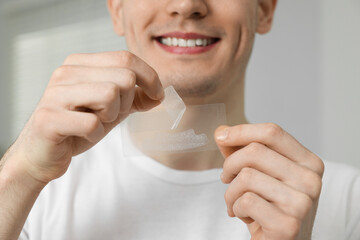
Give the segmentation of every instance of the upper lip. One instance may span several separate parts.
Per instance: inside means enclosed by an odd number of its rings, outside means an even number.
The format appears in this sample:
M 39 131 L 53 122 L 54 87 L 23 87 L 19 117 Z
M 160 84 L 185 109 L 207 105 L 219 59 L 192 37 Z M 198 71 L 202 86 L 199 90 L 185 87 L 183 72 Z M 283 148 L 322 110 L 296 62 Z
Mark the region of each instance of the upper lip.
M 217 37 L 209 36 L 192 32 L 185 32 L 187 33 L 181 32 L 169 32 L 171 33 L 166 33 L 158 36 L 155 38 L 173 38 L 190 39 L 218 39 Z

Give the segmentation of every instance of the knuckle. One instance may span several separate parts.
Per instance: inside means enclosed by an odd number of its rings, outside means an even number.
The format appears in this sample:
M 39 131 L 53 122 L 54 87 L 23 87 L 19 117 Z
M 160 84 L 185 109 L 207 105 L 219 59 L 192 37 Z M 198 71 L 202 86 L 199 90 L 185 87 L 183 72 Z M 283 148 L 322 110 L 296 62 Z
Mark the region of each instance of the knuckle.
M 250 208 L 254 207 L 256 199 L 254 194 L 250 192 L 247 192 L 243 194 L 240 198 L 238 202 L 240 208 L 245 208 L 243 209 Z
M 252 179 L 255 172 L 255 170 L 251 168 L 246 167 L 244 168 L 243 168 L 240 172 L 238 176 L 241 182 L 245 185 L 251 182 L 252 180 L 250 179 Z
M 321 176 L 322 176 L 325 170 L 325 166 L 323 161 L 317 156 L 315 156 L 314 165 L 315 171 Z
M 243 208 L 242 207 L 241 202 L 241 198 L 240 198 L 238 199 L 234 202 L 234 203 L 232 207 L 233 212 L 235 216 L 240 216 Z
M 315 176 L 316 180 L 314 182 L 313 186 L 313 190 L 312 195 L 313 199 L 318 199 L 320 195 L 322 187 L 322 178 L 318 175 Z
M 229 157 L 226 159 L 225 160 L 223 164 L 223 168 L 224 174 L 230 172 L 232 171 L 230 170 L 234 168 L 232 166 L 233 164 L 232 159 L 233 158 Z
M 312 199 L 318 199 L 320 195 L 322 187 L 322 181 L 321 177 L 316 174 L 313 175 L 315 175 L 314 178 L 313 184 L 311 185 L 312 187 L 310 193 L 310 197 L 311 195 Z
M 53 72 L 52 79 L 55 81 L 60 81 L 68 76 L 72 68 L 70 66 L 66 66 L 64 65 L 59 67 Z
M 229 158 L 227 159 L 226 159 L 223 165 L 223 169 L 222 180 L 224 183 L 230 183 L 232 179 L 232 178 L 236 177 L 237 172 L 235 174 L 236 168 L 233 163 L 233 161 Z
M 291 239 L 295 238 L 298 234 L 300 230 L 301 226 L 301 221 L 298 219 L 293 217 L 288 217 L 284 223 L 284 224 L 286 227 L 284 228 L 283 226 L 282 228 L 278 230 L 283 231 L 287 238 Z
M 119 61 L 122 65 L 126 67 L 127 66 L 131 66 L 133 61 L 134 55 L 128 51 L 119 51 L 117 55 L 117 57 Z
M 84 121 L 83 125 L 84 127 L 84 132 L 86 136 L 90 136 L 98 127 L 100 123 L 100 121 L 96 115 L 92 114 Z
M 119 95 L 119 90 L 116 84 L 112 83 L 108 83 L 103 91 L 103 95 L 105 103 L 110 103 L 115 102 Z
M 134 88 L 135 88 L 136 82 L 136 74 L 132 71 L 128 70 L 130 71 L 126 71 L 126 78 L 125 76 L 126 81 L 124 85 L 126 86 L 124 86 L 126 90 L 130 90 Z
M 306 213 L 308 213 L 312 207 L 313 206 L 313 202 L 311 198 L 307 195 L 304 194 L 304 196 L 302 202 L 302 206 L 304 206 L 305 212 Z
M 311 198 L 307 195 L 305 194 L 301 194 L 296 200 L 297 204 L 296 204 L 298 211 L 297 213 L 294 213 L 301 218 L 306 217 L 304 216 L 308 213 L 312 206 L 313 202 Z
M 229 190 L 227 190 L 224 195 L 224 199 L 226 203 L 227 203 L 231 201 L 231 197 L 232 195 Z
M 265 132 L 266 136 L 271 138 L 276 137 L 282 134 L 283 131 L 281 127 L 278 125 L 274 123 L 267 123 L 265 126 Z
M 304 182 L 306 190 L 312 199 L 315 200 L 319 197 L 321 191 L 322 185 L 322 178 L 317 174 L 309 170 L 305 178 L 303 178 L 307 180 Z
M 250 143 L 247 147 L 246 145 L 245 151 L 246 149 L 246 155 L 255 155 L 259 154 L 262 150 L 263 149 L 263 145 L 259 143 L 253 142 L 254 143 Z
M 42 98 L 46 100 L 41 102 L 51 101 L 51 103 L 47 102 L 47 104 L 52 104 L 56 103 L 52 100 L 57 99 L 59 99 L 61 102 L 61 96 L 64 96 L 64 91 L 62 86 L 58 86 L 54 85 L 53 86 L 49 86 L 45 91 Z

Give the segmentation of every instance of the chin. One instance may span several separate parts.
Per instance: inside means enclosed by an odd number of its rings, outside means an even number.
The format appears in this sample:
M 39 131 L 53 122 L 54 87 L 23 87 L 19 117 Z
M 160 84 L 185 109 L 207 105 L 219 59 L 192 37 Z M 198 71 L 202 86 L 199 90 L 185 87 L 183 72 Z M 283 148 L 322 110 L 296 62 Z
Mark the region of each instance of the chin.
M 202 76 L 187 74 L 180 73 L 176 74 L 173 74 L 161 77 L 161 74 L 160 77 L 164 86 L 168 86 L 173 85 L 179 94 L 184 100 L 189 99 L 193 100 L 198 99 L 202 102 L 204 98 L 208 98 L 216 94 L 219 88 L 220 84 L 220 79 L 217 75 L 211 76 Z

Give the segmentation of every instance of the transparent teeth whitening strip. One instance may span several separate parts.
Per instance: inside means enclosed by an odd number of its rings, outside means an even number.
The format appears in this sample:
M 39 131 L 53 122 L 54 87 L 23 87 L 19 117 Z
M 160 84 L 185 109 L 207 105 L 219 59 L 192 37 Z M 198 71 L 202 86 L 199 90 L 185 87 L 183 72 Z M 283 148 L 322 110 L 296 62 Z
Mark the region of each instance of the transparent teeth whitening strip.
M 165 94 L 165 98 L 159 106 L 164 108 L 170 117 L 173 121 L 173 123 L 171 127 L 171 131 L 177 128 L 180 121 L 182 117 L 186 110 L 186 107 L 183 101 L 176 91 L 173 86 L 169 86 L 164 90 Z
M 226 117 L 225 104 L 190 105 L 186 106 L 181 98 L 172 86 L 165 89 L 165 98 L 159 106 L 147 112 L 135 113 L 129 116 L 122 128 L 123 149 L 125 156 L 136 156 L 143 155 L 145 151 L 148 153 L 163 154 L 189 152 L 198 152 L 218 149 L 213 138 L 213 133 L 218 126 L 227 124 Z

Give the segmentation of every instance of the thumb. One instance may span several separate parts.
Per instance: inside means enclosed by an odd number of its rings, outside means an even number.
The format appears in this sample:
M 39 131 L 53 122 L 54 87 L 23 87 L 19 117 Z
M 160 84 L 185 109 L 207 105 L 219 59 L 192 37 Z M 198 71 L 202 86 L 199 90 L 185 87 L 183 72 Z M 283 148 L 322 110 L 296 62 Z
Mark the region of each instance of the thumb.
M 227 146 L 223 144 L 222 144 L 225 138 L 227 137 L 229 129 L 229 126 L 225 125 L 221 125 L 215 130 L 214 137 L 216 143 L 220 151 L 224 158 L 226 158 L 236 151 L 240 149 L 242 147 L 232 146 Z

